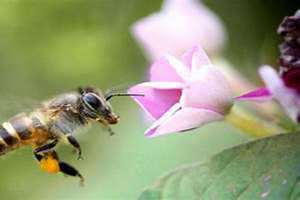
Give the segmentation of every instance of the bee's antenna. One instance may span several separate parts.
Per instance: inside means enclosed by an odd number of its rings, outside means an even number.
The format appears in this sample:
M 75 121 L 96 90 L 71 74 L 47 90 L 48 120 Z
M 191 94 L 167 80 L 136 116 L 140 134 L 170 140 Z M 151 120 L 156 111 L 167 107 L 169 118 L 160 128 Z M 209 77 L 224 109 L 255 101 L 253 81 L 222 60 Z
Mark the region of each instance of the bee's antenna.
M 106 101 L 109 101 L 112 97 L 119 96 L 146 96 L 143 94 L 139 94 L 125 93 L 119 93 L 109 94 L 109 93 L 106 95 L 105 96 Z
M 136 84 L 138 83 L 133 84 L 135 83 L 132 83 L 128 84 L 122 84 L 109 89 L 105 91 L 106 96 L 107 94 L 116 93 L 123 93 L 131 87 L 135 85 Z

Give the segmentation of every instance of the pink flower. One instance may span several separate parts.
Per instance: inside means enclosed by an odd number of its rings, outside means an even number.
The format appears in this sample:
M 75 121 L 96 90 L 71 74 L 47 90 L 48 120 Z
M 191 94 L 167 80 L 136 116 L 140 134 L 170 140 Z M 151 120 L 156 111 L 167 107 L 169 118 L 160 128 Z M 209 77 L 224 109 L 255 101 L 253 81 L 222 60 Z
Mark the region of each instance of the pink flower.
M 135 38 L 143 49 L 150 60 L 154 61 L 158 59 L 166 53 L 170 54 L 177 57 L 181 56 L 186 50 L 191 48 L 196 45 L 200 45 L 211 56 L 217 57 L 216 56 L 225 44 L 225 33 L 224 28 L 219 18 L 203 4 L 198 0 L 165 0 L 160 11 L 140 20 L 133 24 L 132 29 L 132 33 Z M 251 83 L 237 71 L 224 59 L 214 59 L 214 65 L 220 68 L 236 94 L 254 89 L 256 87 Z
M 233 104 L 233 93 L 227 81 L 221 72 L 213 66 L 204 51 L 200 47 L 195 47 L 184 54 L 180 60 L 168 55 L 163 57 L 157 61 L 151 66 L 150 75 L 150 81 L 133 86 L 129 91 L 131 93 L 141 93 L 146 95 L 143 97 L 133 97 L 138 103 L 152 118 L 156 120 L 150 128 L 145 132 L 146 136 L 151 137 L 171 133 L 185 131 L 196 128 L 213 121 L 222 120 L 229 111 Z
M 263 79 L 266 86 L 265 88 L 261 88 L 259 89 L 243 95 L 237 98 L 239 100 L 245 100 L 264 101 L 274 99 L 279 102 L 279 103 L 294 122 L 300 123 L 300 91 L 298 90 L 300 87 L 300 69 L 293 68 L 290 74 L 288 70 L 282 77 L 270 66 L 264 66 L 260 68 L 260 74 Z
M 210 54 L 215 54 L 222 48 L 224 41 L 224 29 L 218 17 L 205 6 L 197 0 L 165 0 L 163 4 L 160 12 L 151 15 L 135 23 L 132 27 L 132 32 L 134 36 L 145 50 L 151 60 L 156 60 L 166 53 L 176 56 L 180 56 L 185 50 L 190 48 L 197 44 L 202 46 Z

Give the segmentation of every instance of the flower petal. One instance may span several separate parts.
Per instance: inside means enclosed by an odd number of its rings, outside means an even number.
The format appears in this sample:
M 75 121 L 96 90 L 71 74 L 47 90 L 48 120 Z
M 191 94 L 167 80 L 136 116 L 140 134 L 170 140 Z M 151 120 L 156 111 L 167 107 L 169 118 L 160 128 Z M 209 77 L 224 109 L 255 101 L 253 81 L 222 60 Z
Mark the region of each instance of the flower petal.
M 173 105 L 179 101 L 181 94 L 181 89 L 174 87 L 166 88 L 168 87 L 162 88 L 157 88 L 153 87 L 153 83 L 144 83 L 133 86 L 129 89 L 129 93 L 137 93 L 146 95 L 144 96 L 137 96 L 133 97 L 136 102 L 152 117 L 155 119 L 157 119 L 170 109 Z
M 230 64 L 227 60 L 223 59 L 214 59 L 213 61 L 213 65 L 217 67 L 224 75 L 226 79 L 229 82 L 231 87 L 236 95 L 238 95 L 242 93 L 246 93 L 247 92 L 255 89 L 257 87 L 252 83 L 244 76 Z
M 176 68 L 171 65 L 166 58 L 162 57 L 157 61 L 152 64 L 150 70 L 150 81 L 166 81 L 177 82 L 181 82 L 183 81 L 176 69 Z
M 165 52 L 170 52 L 166 48 L 171 45 L 167 43 L 160 43 L 167 37 L 168 31 L 168 27 L 165 27 L 166 22 L 165 21 L 160 19 L 165 18 L 165 16 L 159 13 L 154 13 L 134 23 L 131 28 L 131 32 L 134 37 L 145 51 L 145 52 L 150 60 L 155 60 L 160 58 Z
M 204 66 L 211 65 L 211 64 L 210 60 L 205 52 L 202 48 L 198 47 L 196 47 L 196 50 L 193 55 L 192 60 L 192 73 L 196 72 L 198 70 L 202 67 Z
M 156 89 L 168 90 L 171 89 L 182 89 L 184 88 L 186 84 L 185 83 L 175 82 L 143 82 L 145 83 L 141 83 L 138 85 L 151 88 Z
M 174 68 L 179 76 L 184 80 L 188 80 L 189 78 L 189 74 L 190 72 L 187 66 L 182 62 L 175 57 L 170 55 L 165 55 L 164 57 L 168 60 L 169 64 Z
M 140 20 L 132 26 L 132 33 L 141 46 L 145 49 L 148 56 L 151 60 L 155 60 L 161 57 L 166 52 L 178 57 L 187 49 L 195 45 L 200 45 L 211 54 L 217 53 L 223 46 L 225 40 L 224 29 L 223 25 L 218 17 L 204 5 L 195 0 L 165 0 L 161 11 L 153 14 L 145 18 Z
M 235 100 L 244 101 L 268 101 L 272 99 L 272 95 L 271 93 L 266 87 L 262 87 L 255 90 L 242 95 L 235 98 Z
M 203 125 L 213 121 L 223 120 L 223 115 L 210 110 L 193 108 L 184 108 L 180 109 L 180 104 L 175 104 L 172 108 L 149 128 L 144 134 L 148 137 L 152 137 L 178 132 L 182 132 L 197 128 Z
M 233 92 L 229 84 L 223 75 L 219 70 L 212 66 L 204 66 L 196 72 L 198 73 L 193 73 L 188 84 L 188 86 L 183 89 L 182 96 L 180 102 L 183 107 L 192 107 L 202 109 L 207 109 L 212 110 L 221 114 L 226 114 L 232 106 L 233 102 Z
M 169 38 L 172 37 L 177 39 L 172 48 L 174 52 L 177 49 L 185 47 L 185 49 L 191 48 L 194 45 L 200 45 L 207 51 L 211 54 L 215 54 L 222 49 L 225 41 L 225 31 L 223 25 L 218 16 L 209 9 L 205 4 L 198 0 L 164 0 L 161 13 L 165 13 L 165 16 L 169 18 L 167 24 L 174 26 L 174 30 L 169 30 L 169 35 L 170 37 L 165 40 L 170 40 Z M 175 54 L 171 52 L 173 56 L 174 55 L 179 56 L 179 54 Z
M 166 112 L 157 120 L 145 131 L 145 135 L 149 137 L 154 133 L 156 128 L 161 124 L 168 119 L 173 115 L 179 110 L 181 109 L 181 105 L 178 103 L 175 104 Z
M 296 122 L 299 122 L 300 110 L 300 95 L 298 95 L 296 91 L 287 87 L 277 73 L 272 67 L 268 66 L 264 66 L 259 69 L 260 74 L 264 81 L 267 87 L 274 97 L 281 105 L 285 110 L 286 112 L 290 117 L 290 118 Z
M 204 65 L 211 65 L 211 64 L 210 60 L 205 52 L 201 47 L 197 46 L 195 46 L 182 55 L 182 61 L 192 72 L 192 65 L 194 69 L 194 70 Z

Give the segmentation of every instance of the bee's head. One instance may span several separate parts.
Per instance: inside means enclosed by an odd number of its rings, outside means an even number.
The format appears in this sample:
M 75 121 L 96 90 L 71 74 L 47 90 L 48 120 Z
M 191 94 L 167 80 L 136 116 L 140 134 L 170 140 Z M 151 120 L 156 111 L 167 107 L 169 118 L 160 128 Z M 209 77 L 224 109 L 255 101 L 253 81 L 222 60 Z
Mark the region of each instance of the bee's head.
M 87 87 L 85 88 L 79 88 L 80 98 L 83 113 L 89 118 L 93 120 L 95 120 L 101 123 L 115 124 L 117 123 L 119 118 L 112 110 L 112 108 L 110 104 L 106 98 L 102 95 L 101 91 L 98 90 L 91 87 Z
M 85 88 L 79 88 L 80 98 L 80 99 L 82 110 L 85 116 L 89 118 L 97 121 L 101 123 L 115 124 L 117 123 L 119 118 L 112 110 L 112 108 L 109 102 L 110 99 L 115 96 L 145 96 L 142 94 L 135 94 L 121 93 L 113 91 L 114 90 L 108 91 L 104 96 L 101 92 L 101 91 L 96 89 L 92 87 L 87 87 Z

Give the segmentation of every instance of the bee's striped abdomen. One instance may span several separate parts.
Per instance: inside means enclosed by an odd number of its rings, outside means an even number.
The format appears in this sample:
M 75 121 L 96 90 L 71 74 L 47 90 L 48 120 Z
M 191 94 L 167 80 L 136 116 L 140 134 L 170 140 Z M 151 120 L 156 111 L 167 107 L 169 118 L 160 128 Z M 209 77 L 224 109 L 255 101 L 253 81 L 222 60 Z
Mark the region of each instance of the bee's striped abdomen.
M 1 145 L 0 154 L 3 154 L 12 148 L 17 144 L 19 143 L 18 139 L 15 134 L 11 132 L 13 130 L 9 130 L 9 128 L 2 126 L 10 123 L 6 122 L 4 124 L 0 126 L 0 136 L 1 140 L 0 141 Z
M 28 116 L 24 114 L 19 114 L 21 115 L 18 115 L 9 120 L 9 122 L 17 134 L 17 137 L 21 140 L 27 140 L 31 138 L 33 129 L 32 124 L 32 120 Z
M 0 126 L 0 155 L 5 153 L 10 150 L 12 150 L 25 144 L 26 144 L 26 141 L 31 139 L 32 133 L 32 121 L 29 117 L 24 114 L 20 114 L 12 118 L 7 122 L 5 122 L 1 125 Z

